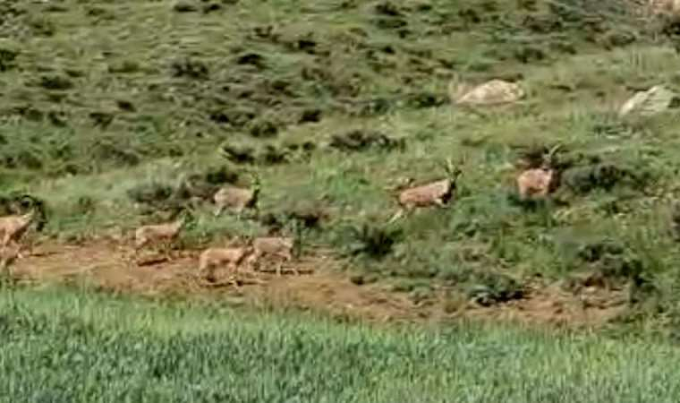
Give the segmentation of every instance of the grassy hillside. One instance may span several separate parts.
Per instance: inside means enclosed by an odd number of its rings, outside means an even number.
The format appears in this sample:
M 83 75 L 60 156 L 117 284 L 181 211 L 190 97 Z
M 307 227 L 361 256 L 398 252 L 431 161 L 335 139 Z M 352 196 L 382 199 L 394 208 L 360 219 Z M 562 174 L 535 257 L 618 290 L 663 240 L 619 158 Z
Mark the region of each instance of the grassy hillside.
M 237 234 L 256 234 L 301 218 L 308 223 L 304 247 L 331 247 L 338 257 L 356 257 L 353 267 L 363 271 L 361 282 L 387 278 L 416 298 L 427 297 L 435 287 L 453 289 L 489 303 L 521 297 L 524 284 L 538 276 L 550 282 L 577 274 L 600 279 L 607 287 L 627 288 L 630 306 L 675 317 L 678 288 L 677 251 L 673 221 L 678 169 L 676 115 L 672 113 L 649 119 L 620 120 L 614 111 L 633 91 L 661 83 L 676 89 L 680 81 L 677 69 L 680 59 L 658 25 L 639 17 L 627 2 L 571 0 L 502 2 L 425 0 L 396 2 L 351 0 L 277 1 L 89 1 L 29 2 L 16 0 L 0 3 L 0 185 L 6 192 L 27 191 L 44 199 L 50 212 L 45 234 L 67 240 L 130 229 L 140 223 L 169 219 L 178 206 L 197 200 L 197 221 L 183 239 L 187 247 L 201 245 Z M 440 162 L 448 157 L 464 161 L 459 197 L 450 209 L 421 212 L 389 228 L 382 225 L 397 209 L 393 192 L 387 190 L 407 176 L 419 182 L 441 176 Z M 521 158 L 559 143 L 565 146 L 558 158 L 568 168 L 553 203 L 530 205 L 516 201 L 514 180 Z M 473 85 L 497 77 L 520 83 L 529 93 L 525 100 L 509 107 L 475 110 L 452 107 L 447 94 L 448 83 L 456 77 Z M 257 170 L 263 178 L 262 213 L 258 220 L 214 219 L 207 199 L 222 182 L 250 183 L 249 170 Z
M 0 363 L 3 373 L 0 383 L 0 402 L 60 401 L 211 402 L 332 402 L 473 402 L 510 401 L 519 403 L 540 402 L 677 402 L 680 392 L 677 386 L 677 348 L 626 341 L 608 341 L 583 335 L 551 334 L 498 327 L 488 328 L 462 324 L 450 329 L 374 329 L 358 325 L 344 325 L 310 317 L 255 315 L 223 308 L 200 308 L 103 297 L 99 295 L 64 293 L 58 290 L 22 291 L 3 297 L 0 303 Z

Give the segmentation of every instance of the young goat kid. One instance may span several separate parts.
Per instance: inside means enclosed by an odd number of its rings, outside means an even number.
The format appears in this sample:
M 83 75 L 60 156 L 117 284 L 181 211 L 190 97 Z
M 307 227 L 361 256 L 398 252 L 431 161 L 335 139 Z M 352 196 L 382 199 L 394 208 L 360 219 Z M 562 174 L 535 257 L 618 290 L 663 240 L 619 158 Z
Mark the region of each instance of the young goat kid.
M 256 208 L 261 187 L 259 177 L 254 175 L 253 185 L 251 189 L 246 189 L 233 186 L 227 186 L 223 187 L 216 192 L 213 197 L 213 201 L 216 206 L 215 216 L 221 215 L 224 210 L 227 209 L 231 210 L 240 216 L 243 211 L 248 208 Z
M 459 176 L 462 172 L 459 168 L 454 166 L 450 160 L 447 160 L 445 167 L 448 176 L 447 178 L 404 190 L 398 195 L 398 203 L 400 207 L 399 211 L 387 223 L 391 223 L 402 217 L 405 213 L 409 213 L 417 208 L 437 206 L 444 209 L 454 195 L 456 188 L 456 183 Z
M 163 244 L 167 255 L 170 244 L 174 242 L 187 221 L 185 215 L 178 220 L 172 223 L 140 226 L 135 232 L 134 256 L 137 256 L 140 249 L 153 244 Z
M 295 239 L 290 237 L 260 237 L 254 239 L 252 243 L 253 253 L 248 260 L 249 264 L 258 263 L 261 258 L 265 256 L 269 256 L 278 260 L 276 272 L 279 277 L 281 273 L 283 262 L 289 262 L 293 260 L 293 249 L 295 245 Z M 295 275 L 299 275 L 299 273 L 295 267 L 292 268 Z
M 252 253 L 252 246 L 242 247 L 208 248 L 202 252 L 199 258 L 199 274 L 205 274 L 206 279 L 210 281 L 214 281 L 214 272 L 216 268 L 227 265 L 231 279 L 228 281 L 238 289 L 237 277 L 240 265 L 244 262 L 246 257 Z

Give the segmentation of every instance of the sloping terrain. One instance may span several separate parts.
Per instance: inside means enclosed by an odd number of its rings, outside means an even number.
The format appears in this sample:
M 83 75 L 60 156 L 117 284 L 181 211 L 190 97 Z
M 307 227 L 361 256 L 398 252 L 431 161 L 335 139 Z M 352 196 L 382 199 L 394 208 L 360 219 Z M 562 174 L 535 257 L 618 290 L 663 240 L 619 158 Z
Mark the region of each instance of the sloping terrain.
M 5 1 L 0 3 L 0 185 L 4 213 L 23 210 L 11 202 L 16 193 L 29 193 L 45 201 L 47 221 L 40 236 L 64 258 L 37 257 L 17 262 L 20 272 L 33 266 L 62 272 L 87 270 L 93 246 L 103 237 L 124 240 L 138 224 L 171 220 L 179 209 L 190 208 L 195 218 L 182 234 L 180 246 L 190 249 L 223 243 L 230 238 L 301 228 L 303 257 L 324 249 L 334 264 L 343 263 L 357 287 L 382 287 L 413 304 L 433 300 L 455 307 L 462 300 L 484 306 L 529 303 L 536 289 L 556 290 L 578 300 L 585 293 L 603 293 L 626 313 L 675 317 L 678 291 L 675 197 L 677 192 L 677 107 L 654 116 L 621 118 L 616 111 L 633 93 L 661 84 L 675 91 L 680 81 L 673 43 L 676 23 L 651 19 L 634 2 L 569 0 L 475 1 L 415 0 L 398 2 L 346 0 L 249 2 L 243 1 Z M 454 200 L 447 209 L 423 209 L 392 224 L 385 224 L 397 209 L 395 188 L 411 179 L 418 184 L 443 177 L 442 163 L 449 158 L 463 169 Z M 525 202 L 516 197 L 515 177 L 558 143 L 559 186 L 548 202 Z M 517 103 L 485 109 L 452 105 L 450 92 L 498 78 L 521 85 L 527 95 Z M 226 182 L 250 187 L 255 171 L 263 180 L 258 214 L 212 216 L 211 195 Z M 115 259 L 116 245 L 105 246 L 103 261 Z M 127 267 L 121 259 L 110 267 Z
M 295 263 L 300 275 L 293 275 L 288 266 L 282 277 L 268 271 L 238 274 L 239 290 L 225 281 L 214 283 L 208 282 L 197 273 L 197 252 L 185 251 L 168 262 L 151 256 L 139 265 L 129 259 L 130 247 L 108 241 L 75 246 L 48 244 L 36 248 L 31 256 L 18 262 L 12 269 L 12 275 L 22 284 L 67 284 L 88 290 L 93 289 L 115 294 L 139 294 L 152 298 L 176 297 L 193 300 L 202 299 L 207 302 L 226 301 L 232 304 L 280 309 L 309 310 L 316 313 L 329 314 L 333 317 L 383 322 L 420 322 L 440 323 L 463 318 L 507 321 L 545 325 L 599 327 L 625 311 L 625 294 L 592 288 L 576 295 L 553 287 L 546 289 L 537 284 L 531 287 L 523 298 L 498 307 L 482 307 L 466 302 L 464 298 L 452 299 L 443 288 L 415 300 L 382 284 L 361 284 L 338 271 L 337 264 L 323 256 L 309 257 Z M 226 273 L 218 273 L 218 278 L 227 279 Z

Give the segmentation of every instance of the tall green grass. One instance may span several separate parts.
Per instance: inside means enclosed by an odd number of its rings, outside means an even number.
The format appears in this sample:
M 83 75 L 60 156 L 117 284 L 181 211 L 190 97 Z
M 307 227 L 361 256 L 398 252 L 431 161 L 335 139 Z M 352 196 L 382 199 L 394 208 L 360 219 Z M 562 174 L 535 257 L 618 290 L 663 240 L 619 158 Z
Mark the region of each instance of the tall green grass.
M 569 403 L 614 401 L 619 402 L 677 402 L 680 396 L 678 360 L 680 349 L 634 341 L 611 341 L 593 336 L 466 324 L 434 328 L 378 328 L 365 325 L 343 324 L 317 317 L 236 311 L 226 307 L 162 303 L 84 293 L 72 293 L 60 289 L 26 290 L 4 291 L 0 299 L 0 401 L 5 402 L 316 402 L 504 402 Z

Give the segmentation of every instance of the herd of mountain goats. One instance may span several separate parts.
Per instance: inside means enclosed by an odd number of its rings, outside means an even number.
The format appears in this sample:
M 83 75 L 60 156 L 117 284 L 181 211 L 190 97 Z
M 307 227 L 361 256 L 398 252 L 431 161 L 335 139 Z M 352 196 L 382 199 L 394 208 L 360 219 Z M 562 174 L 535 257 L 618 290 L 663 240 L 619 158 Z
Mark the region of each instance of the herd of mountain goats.
M 251 273 L 258 269 L 263 261 L 277 261 L 276 273 L 281 276 L 283 263 L 293 261 L 300 237 L 266 236 L 255 238 L 246 242 L 235 241 L 230 245 L 222 247 L 210 247 L 202 251 L 198 258 L 199 275 L 211 281 L 215 281 L 215 270 L 225 267 L 230 275 L 229 283 L 238 287 L 236 277 L 243 265 Z M 456 194 L 458 178 L 462 172 L 460 164 L 456 166 L 448 159 L 445 165 L 446 177 L 415 186 L 410 182 L 398 189 L 397 202 L 400 210 L 387 222 L 390 224 L 417 209 L 448 206 Z M 513 103 L 525 97 L 525 92 L 519 84 L 496 79 L 475 87 L 470 87 L 454 78 L 449 85 L 449 94 L 454 105 L 462 107 L 490 106 Z M 37 217 L 35 200 L 25 195 L 32 207 L 28 213 L 0 217 L 0 247 L 2 251 L 0 266 L 4 271 L 18 258 L 23 258 L 21 240 Z M 521 199 L 546 198 L 554 190 L 558 177 L 552 158 L 558 147 L 556 147 L 545 153 L 542 165 L 526 167 L 516 178 L 517 193 Z M 233 185 L 222 187 L 212 196 L 212 202 L 215 206 L 215 216 L 221 215 L 225 210 L 240 217 L 247 209 L 256 209 L 260 192 L 260 178 L 255 174 L 250 188 L 243 188 Z M 187 222 L 184 214 L 180 219 L 169 223 L 140 226 L 134 233 L 134 257 L 142 250 L 163 245 L 166 250 L 176 240 Z M 649 90 L 639 92 L 624 105 L 619 112 L 621 116 L 636 112 L 646 114 L 658 112 L 667 107 L 676 96 L 662 86 L 655 86 Z M 660 7 L 657 3 L 670 3 L 680 15 L 680 1 L 650 0 L 652 7 Z
M 276 272 L 280 277 L 283 264 L 293 261 L 299 237 L 265 236 L 242 242 L 237 239 L 227 246 L 206 248 L 198 256 L 198 273 L 206 279 L 215 282 L 215 269 L 226 268 L 229 275 L 228 283 L 238 287 L 236 277 L 244 266 L 250 274 L 261 267 L 259 263 L 277 261 Z M 390 224 L 417 209 L 448 206 L 455 196 L 457 179 L 462 172 L 460 165 L 455 166 L 449 158 L 444 166 L 446 177 L 418 185 L 406 184 L 398 189 L 397 202 L 400 210 L 387 222 Z M 218 216 L 227 211 L 239 217 L 248 209 L 256 209 L 261 189 L 259 176 L 254 172 L 251 187 L 245 188 L 234 185 L 226 185 L 215 192 L 211 200 L 215 208 L 214 215 Z M 183 214 L 173 222 L 140 226 L 134 232 L 133 257 L 137 258 L 140 251 L 154 247 L 163 247 L 168 259 L 170 247 L 178 238 L 187 221 L 187 215 Z M 0 241 L 3 252 L 2 265 L 6 267 L 17 258 L 24 257 L 20 240 L 37 217 L 36 209 L 32 208 L 27 214 L 0 217 Z M 516 85 L 495 80 L 462 95 L 458 103 L 490 103 L 492 99 L 497 103 L 507 103 L 524 95 Z M 547 159 L 544 165 L 524 171 L 517 178 L 518 193 L 523 198 L 548 195 L 554 174 Z M 292 273 L 299 274 L 293 264 Z

